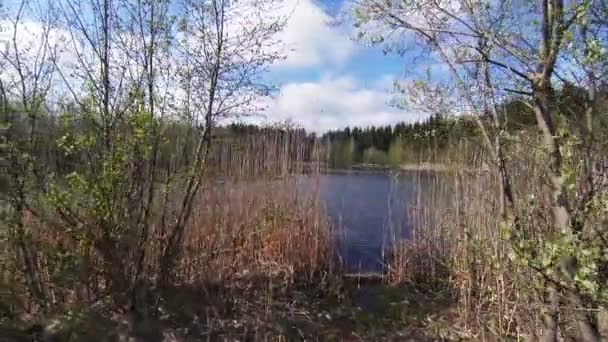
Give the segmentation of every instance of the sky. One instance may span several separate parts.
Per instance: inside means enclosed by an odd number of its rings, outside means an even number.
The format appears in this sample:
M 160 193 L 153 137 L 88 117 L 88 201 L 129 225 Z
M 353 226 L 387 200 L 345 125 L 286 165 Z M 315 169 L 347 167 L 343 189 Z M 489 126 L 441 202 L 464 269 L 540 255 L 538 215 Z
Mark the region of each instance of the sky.
M 354 39 L 357 31 L 348 18 L 352 0 L 283 0 L 290 14 L 286 26 L 278 37 L 286 47 L 284 60 L 272 65 L 264 79 L 277 88 L 270 98 L 264 99 L 265 111 L 243 121 L 261 123 L 292 122 L 310 131 L 320 133 L 349 126 L 389 125 L 404 121 L 408 123 L 426 118 L 424 113 L 411 109 L 397 108 L 391 104 L 397 97 L 394 87 L 394 81 L 408 82 L 425 76 L 427 68 L 438 69 L 413 46 L 410 52 L 402 56 L 385 54 L 380 47 L 372 47 Z M 5 5 L 17 4 L 19 0 L 6 0 Z
M 366 127 L 372 125 L 379 126 L 424 120 L 429 114 L 425 111 L 415 109 L 416 102 L 409 107 L 398 108 L 391 104 L 396 102 L 403 103 L 404 96 L 395 91 L 394 83 L 416 86 L 416 81 L 430 79 L 432 83 L 449 83 L 451 79 L 449 70 L 434 58 L 437 54 L 421 48 L 411 34 L 404 31 L 391 32 L 385 43 L 399 45 L 402 55 L 385 54 L 381 47 L 373 47 L 354 39 L 359 32 L 348 18 L 356 0 L 278 0 L 281 7 L 277 9 L 279 17 L 288 13 L 287 24 L 277 38 L 285 49 L 285 59 L 273 64 L 263 78 L 277 89 L 271 96 L 259 100 L 266 110 L 251 117 L 239 120 L 258 123 L 288 122 L 298 124 L 309 131 L 321 133 L 350 126 Z M 407 12 L 407 20 L 424 26 L 426 19 L 445 22 L 445 13 L 436 13 L 430 16 L 435 9 L 431 8 L 427 12 L 419 10 Z M 447 98 L 446 106 L 454 115 L 471 109 L 462 105 L 462 96 L 448 92 L 443 95 Z M 507 19 L 517 24 L 512 30 L 519 34 L 527 27 L 535 29 L 536 25 L 526 24 L 517 8 Z M 35 52 L 40 40 L 28 38 L 27 32 L 19 39 L 26 52 Z M 446 40 L 445 52 L 457 56 L 463 53 L 459 44 L 449 44 L 454 40 Z M 31 33 L 41 32 L 41 25 L 31 20 L 22 23 Z M 61 52 L 61 60 L 67 63 L 76 59 L 69 48 Z M 431 91 L 429 96 L 416 99 L 425 104 L 433 104 L 433 100 L 440 98 Z M 502 77 L 504 71 L 497 69 L 496 79 L 511 85 L 511 77 Z M 16 6 L 23 0 L 0 0 L 8 8 Z M 60 29 L 54 37 L 57 42 L 64 41 L 68 34 Z M 451 20 L 452 29 L 466 32 L 457 20 Z M 382 25 L 369 24 L 372 31 L 378 30 L 387 37 Z M 62 0 L 28 0 L 32 3 L 40 2 L 57 3 Z M 448 1 L 455 11 L 459 11 L 458 2 Z M 248 0 L 232 2 L 247 7 Z M 0 44 L 5 33 L 0 31 Z M 243 18 L 248 16 L 249 12 L 243 11 Z M 177 5 L 181 0 L 172 0 Z M 169 58 L 167 65 L 173 64 Z M 178 88 L 173 94 L 180 93 Z M 269 13 L 272 19 L 275 13 Z
M 395 80 L 417 79 L 428 67 L 415 51 L 404 56 L 385 55 L 380 47 L 372 47 L 354 40 L 357 32 L 353 25 L 343 19 L 349 4 L 341 0 L 288 0 L 288 4 L 294 8 L 281 39 L 290 48 L 286 55 L 286 59 L 272 66 L 267 78 L 279 88 L 264 113 L 262 121 L 290 121 L 301 125 L 308 130 L 320 133 L 333 129 L 338 129 L 350 126 L 388 125 L 403 121 L 410 122 L 424 119 L 424 114 L 411 110 L 395 108 L 391 104 L 397 95 L 393 86 Z

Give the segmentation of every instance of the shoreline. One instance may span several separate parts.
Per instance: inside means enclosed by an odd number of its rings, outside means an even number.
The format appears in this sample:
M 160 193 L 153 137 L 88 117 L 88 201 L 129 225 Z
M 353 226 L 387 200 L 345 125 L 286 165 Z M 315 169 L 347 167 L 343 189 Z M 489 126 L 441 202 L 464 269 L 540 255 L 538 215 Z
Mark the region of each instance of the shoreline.
M 408 163 L 406 164 L 401 164 L 398 168 L 394 168 L 377 165 L 356 165 L 350 168 L 341 168 L 337 169 L 333 168 L 328 168 L 321 173 L 330 174 L 369 174 L 393 172 L 397 173 L 418 172 L 433 172 L 442 173 L 453 172 L 482 173 L 488 172 L 488 169 L 478 168 L 479 169 L 471 168 L 455 167 L 447 164 L 431 163 Z

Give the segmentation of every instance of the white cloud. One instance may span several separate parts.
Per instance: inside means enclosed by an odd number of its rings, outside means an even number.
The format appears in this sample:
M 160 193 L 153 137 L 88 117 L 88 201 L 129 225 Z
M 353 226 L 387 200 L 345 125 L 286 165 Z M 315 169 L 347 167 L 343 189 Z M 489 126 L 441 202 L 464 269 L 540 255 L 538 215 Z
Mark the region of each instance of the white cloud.
M 10 96 L 32 96 L 31 92 L 36 91 L 49 87 L 51 93 L 55 92 L 59 81 L 53 77 L 54 64 L 51 59 L 56 58 L 58 64 L 65 64 L 67 59 L 73 60 L 75 56 L 64 49 L 65 42 L 68 36 L 67 32 L 33 20 L 21 20 L 16 23 L 6 20 L 0 20 L 0 79 L 4 82 Z M 25 90 L 27 94 L 21 94 L 22 90 L 20 84 L 23 81 L 28 85 Z M 35 90 L 33 84 L 37 85 Z
M 394 75 L 378 75 L 377 80 L 364 85 L 356 79 L 347 75 L 334 74 L 312 82 L 288 82 L 282 86 L 276 97 L 264 100 L 267 109 L 264 113 L 266 120 L 272 122 L 291 120 L 311 131 L 319 132 L 351 126 L 387 125 L 402 121 L 414 121 L 422 119 L 421 115 L 394 108 L 388 105 L 393 95 L 392 88 Z M 278 68 L 294 68 L 305 67 L 330 68 L 345 62 L 355 53 L 356 47 L 345 27 L 332 26 L 330 16 L 311 0 L 292 0 L 295 7 L 285 32 L 281 33 L 284 44 L 301 47 L 290 52 L 286 60 Z M 67 32 L 58 30 L 56 41 L 61 47 L 59 51 L 60 66 L 70 81 L 78 76 L 72 74 L 76 63 L 74 47 Z M 130 70 L 129 57 L 117 53 L 115 58 L 122 61 L 126 70 Z M 24 22 L 23 25 L 39 34 L 38 23 Z M 34 43 L 35 39 L 29 36 L 26 40 Z M 64 82 L 60 78 L 56 77 L 55 82 Z M 179 91 L 172 91 L 172 95 L 179 95 Z M 52 87 L 57 90 L 64 87 Z
M 278 96 L 270 101 L 266 114 L 266 120 L 271 122 L 282 121 L 290 121 L 301 125 L 308 130 L 320 133 L 333 129 L 343 128 L 347 126 L 357 126 L 386 125 L 404 121 L 412 122 L 422 119 L 421 115 L 394 108 L 388 104 L 393 94 L 386 86 L 389 76 L 382 77 L 383 81 L 372 87 L 365 87 L 352 77 L 347 76 L 323 78 L 317 82 L 288 83 L 281 88 Z
M 277 64 L 275 68 L 296 68 L 340 65 L 348 61 L 356 49 L 356 45 L 351 39 L 351 34 L 346 27 L 332 24 L 333 18 L 328 14 L 312 0 L 287 0 L 282 10 L 290 14 L 285 30 L 279 36 L 286 49 L 286 59 Z

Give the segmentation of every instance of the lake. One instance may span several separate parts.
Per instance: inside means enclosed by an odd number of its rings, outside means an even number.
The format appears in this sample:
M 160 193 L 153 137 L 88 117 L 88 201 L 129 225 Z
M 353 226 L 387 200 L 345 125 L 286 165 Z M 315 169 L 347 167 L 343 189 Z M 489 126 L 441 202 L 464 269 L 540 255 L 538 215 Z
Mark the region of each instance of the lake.
M 396 240 L 410 238 L 412 231 L 411 211 L 428 204 L 431 187 L 436 185 L 438 174 L 434 172 L 406 172 L 396 173 L 380 172 L 358 173 L 341 172 L 324 174 L 315 177 L 303 176 L 298 180 L 298 190 L 305 192 L 314 187 L 309 182 L 319 182 L 320 195 L 328 214 L 336 228 L 336 237 L 340 259 L 344 267 L 351 272 L 380 272 L 384 269 L 385 260 Z

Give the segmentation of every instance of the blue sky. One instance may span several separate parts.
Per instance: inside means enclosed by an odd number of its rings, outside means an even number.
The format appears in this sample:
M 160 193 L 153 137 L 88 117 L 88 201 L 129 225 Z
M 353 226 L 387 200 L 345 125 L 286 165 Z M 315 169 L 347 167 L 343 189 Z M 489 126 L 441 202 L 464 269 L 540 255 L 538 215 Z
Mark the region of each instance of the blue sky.
M 395 80 L 407 81 L 425 76 L 427 66 L 435 68 L 428 59 L 420 58 L 419 50 L 413 45 L 406 56 L 385 55 L 380 47 L 371 47 L 353 40 L 358 32 L 349 21 L 345 8 L 352 7 L 348 0 L 281 0 L 290 16 L 286 27 L 279 38 L 286 47 L 286 59 L 272 66 L 269 73 L 263 77 L 277 87 L 278 91 L 270 98 L 263 100 L 267 110 L 250 120 L 260 123 L 271 123 L 286 121 L 296 123 L 311 131 L 319 133 L 348 126 L 388 125 L 403 121 L 411 122 L 425 118 L 424 114 L 411 110 L 397 109 L 389 104 L 396 96 L 393 86 Z M 6 5 L 16 5 L 19 0 L 4 0 Z
M 407 56 L 385 55 L 380 47 L 371 47 L 352 39 L 358 31 L 344 19 L 346 4 L 341 0 L 286 0 L 286 4 L 294 8 L 286 28 L 281 37 L 290 48 L 285 61 L 272 67 L 268 77 L 279 89 L 264 115 L 267 121 L 281 121 L 288 120 L 300 124 L 310 130 L 318 132 L 355 125 L 363 126 L 392 124 L 402 121 L 414 121 L 422 119 L 424 115 L 411 111 L 395 108 L 389 104 L 394 97 L 393 84 L 394 80 L 409 80 L 423 77 L 426 71 L 428 59 L 418 58 L 420 54 L 414 46 Z M 336 19 L 344 23 L 336 25 Z

